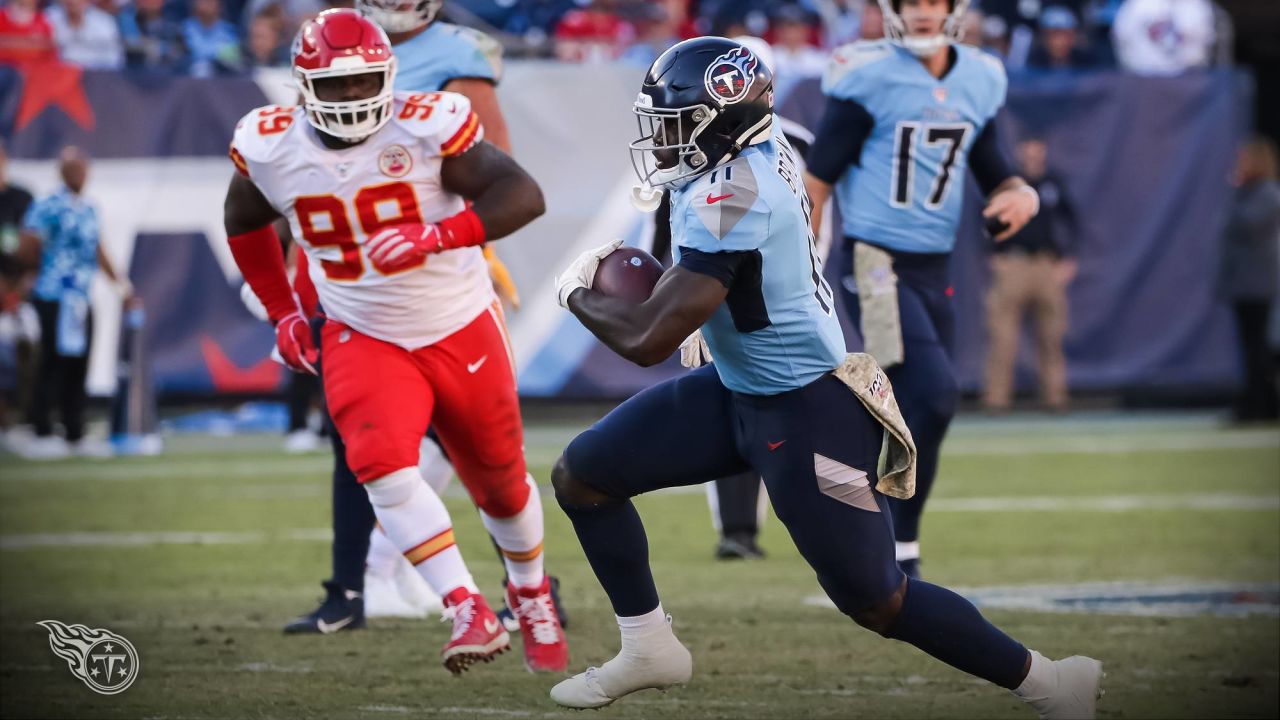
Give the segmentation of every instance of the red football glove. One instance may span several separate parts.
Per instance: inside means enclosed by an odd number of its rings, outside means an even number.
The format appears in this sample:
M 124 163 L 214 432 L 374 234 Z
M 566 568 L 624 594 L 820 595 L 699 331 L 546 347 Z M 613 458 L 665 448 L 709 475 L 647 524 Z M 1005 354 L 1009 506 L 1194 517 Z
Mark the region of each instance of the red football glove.
M 472 210 L 468 209 L 437 223 L 425 225 L 415 223 L 392 226 L 375 233 L 365 244 L 366 253 L 376 269 L 384 274 L 399 271 L 421 264 L 427 255 L 464 247 L 482 245 L 485 240 L 485 230 L 478 217 Z
M 283 319 L 275 325 L 276 347 L 285 364 L 293 371 L 318 375 L 315 367 L 319 354 L 313 340 L 310 325 L 300 312 L 296 312 Z

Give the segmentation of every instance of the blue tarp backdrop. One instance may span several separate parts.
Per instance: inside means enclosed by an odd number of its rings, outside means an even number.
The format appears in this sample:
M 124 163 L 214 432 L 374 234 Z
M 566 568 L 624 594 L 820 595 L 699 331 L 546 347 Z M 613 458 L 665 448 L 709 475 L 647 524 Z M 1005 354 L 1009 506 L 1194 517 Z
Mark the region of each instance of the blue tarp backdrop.
M 1225 72 L 1173 78 L 1141 78 L 1112 74 L 1023 77 L 1011 81 L 1006 119 L 1011 138 L 1034 133 L 1048 141 L 1051 165 L 1062 175 L 1081 215 L 1080 272 L 1071 289 L 1071 322 L 1067 342 L 1070 384 L 1074 389 L 1181 388 L 1234 385 L 1238 374 L 1233 327 L 1227 311 L 1213 298 L 1220 225 L 1232 191 L 1227 180 L 1247 112 L 1250 89 L 1245 77 Z M 66 143 L 82 145 L 96 158 L 137 164 L 206 158 L 206 164 L 224 155 L 235 123 L 248 109 L 268 102 L 260 84 L 251 79 L 156 78 L 49 68 L 27 77 L 0 67 L 0 131 L 14 160 L 51 160 Z M 284 376 L 262 362 L 270 348 L 272 333 L 240 308 L 236 282 L 220 269 L 214 235 L 197 222 L 188 228 L 137 230 L 127 246 L 132 248 L 131 273 L 147 304 L 155 376 L 160 392 L 211 393 L 276 387 Z M 564 326 L 523 350 L 547 382 L 529 382 L 526 393 L 554 397 L 624 396 L 679 370 L 672 361 L 647 371 L 630 366 L 575 328 Z M 958 319 L 956 366 L 963 389 L 979 388 L 986 343 L 983 312 L 989 244 L 978 223 L 981 199 L 973 182 L 968 183 L 966 220 L 953 261 L 954 298 Z M 813 126 L 823 109 L 816 81 L 805 81 L 790 92 L 783 114 Z M 625 149 L 581 144 L 566 146 L 560 168 L 532 168 L 536 176 L 593 160 L 597 153 L 625 156 Z M 554 253 L 558 237 L 541 244 L 536 223 L 512 253 Z M 634 123 L 625 113 L 575 106 L 572 113 L 600 112 L 600 124 Z M 219 202 L 230 166 L 217 171 L 202 202 Z M 548 204 L 586 202 L 579 187 L 573 195 L 549 193 Z M 834 251 L 827 272 L 834 283 L 846 272 Z M 1021 360 L 1022 385 L 1030 387 L 1030 347 Z M 504 87 L 504 102 L 522 88 Z M 512 317 L 513 326 L 530 313 Z M 548 373 L 547 363 L 563 365 Z

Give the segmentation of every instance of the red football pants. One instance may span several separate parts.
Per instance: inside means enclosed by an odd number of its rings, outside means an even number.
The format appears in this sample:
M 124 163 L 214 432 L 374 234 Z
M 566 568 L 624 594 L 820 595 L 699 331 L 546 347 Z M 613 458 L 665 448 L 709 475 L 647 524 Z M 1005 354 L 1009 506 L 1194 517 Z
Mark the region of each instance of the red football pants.
M 420 441 L 432 423 L 462 481 L 478 507 L 494 518 L 512 517 L 523 510 L 528 499 L 522 429 L 512 357 L 500 306 L 495 303 L 462 329 L 436 343 L 412 351 L 366 336 L 339 322 L 328 320 L 321 331 L 322 372 L 328 410 L 347 449 L 347 462 L 361 483 L 372 481 L 399 469 L 418 466 Z

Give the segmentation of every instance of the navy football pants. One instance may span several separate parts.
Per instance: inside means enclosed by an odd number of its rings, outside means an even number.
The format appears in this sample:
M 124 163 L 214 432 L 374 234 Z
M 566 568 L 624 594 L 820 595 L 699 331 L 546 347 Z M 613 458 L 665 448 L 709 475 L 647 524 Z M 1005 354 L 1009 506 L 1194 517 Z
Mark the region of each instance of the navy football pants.
M 894 559 L 893 537 L 886 498 L 873 490 L 883 430 L 846 386 L 829 374 L 803 388 L 772 396 L 750 396 L 731 392 L 722 385 L 713 365 L 704 367 L 635 395 L 578 437 L 565 449 L 565 463 L 572 478 L 620 500 L 665 487 L 700 484 L 710 477 L 726 477 L 752 468 L 762 475 L 775 511 L 839 610 L 848 614 L 875 606 L 895 592 L 904 579 Z M 815 454 L 865 473 L 870 486 L 860 498 L 876 510 L 860 509 L 821 491 L 815 467 Z
M 937 474 L 941 446 L 950 422 L 955 413 L 959 393 L 950 355 L 954 337 L 954 311 L 949 294 L 949 254 L 892 253 L 898 281 L 898 301 L 904 348 L 904 362 L 886 370 L 903 416 L 917 446 L 918 456 L 916 493 L 910 500 L 890 500 L 897 541 L 910 542 L 919 540 L 920 517 Z M 860 326 L 860 308 L 857 294 L 841 283 L 847 310 L 855 328 Z M 852 269 L 852 245 L 845 243 L 842 267 Z

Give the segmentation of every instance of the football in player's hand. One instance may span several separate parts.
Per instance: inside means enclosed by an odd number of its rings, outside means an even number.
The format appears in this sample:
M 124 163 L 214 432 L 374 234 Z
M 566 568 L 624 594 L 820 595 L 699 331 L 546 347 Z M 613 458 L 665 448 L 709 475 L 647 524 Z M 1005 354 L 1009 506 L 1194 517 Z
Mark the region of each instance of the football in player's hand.
M 630 247 L 621 247 L 604 258 L 598 265 L 591 288 L 605 295 L 638 304 L 648 299 L 664 270 L 659 261 L 645 251 Z

